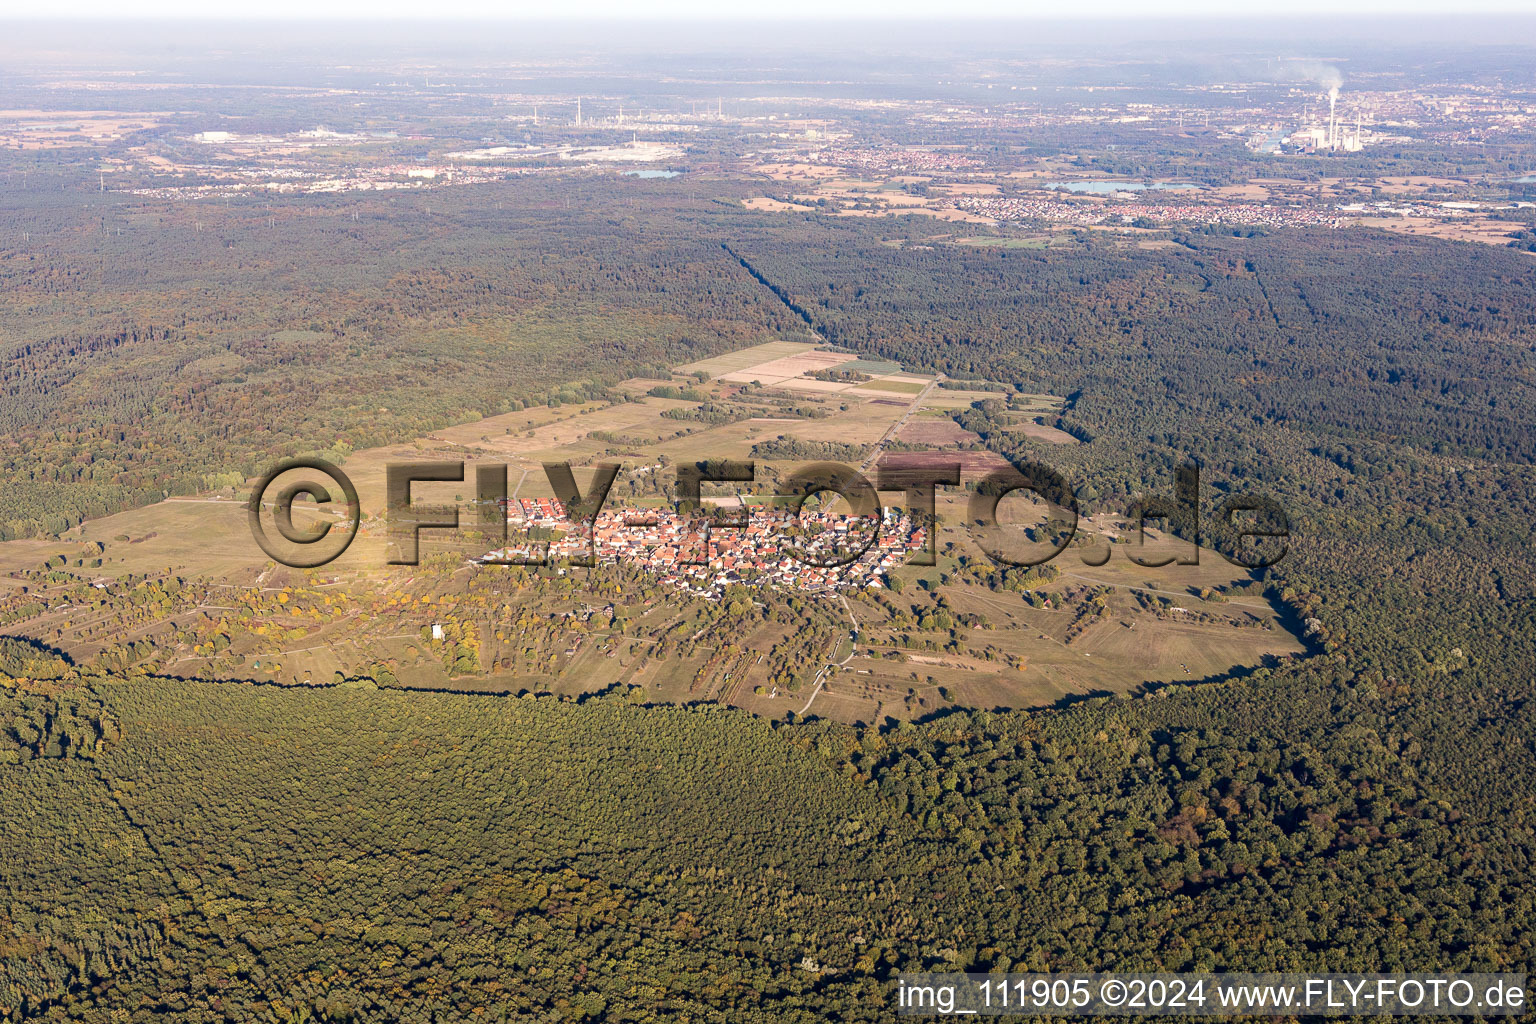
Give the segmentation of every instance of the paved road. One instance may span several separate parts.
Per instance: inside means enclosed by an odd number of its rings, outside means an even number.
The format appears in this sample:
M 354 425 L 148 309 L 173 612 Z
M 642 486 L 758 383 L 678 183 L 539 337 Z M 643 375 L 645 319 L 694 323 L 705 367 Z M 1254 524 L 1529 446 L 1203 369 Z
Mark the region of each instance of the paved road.
M 913 399 L 901 417 L 887 429 L 860 467 L 860 473 L 866 473 L 883 452 L 886 444 L 898 434 L 932 391 L 944 378 L 944 374 L 939 374 L 925 385 Z M 831 658 L 841 638 L 834 643 L 826 662 L 818 672 L 813 691 L 799 714 L 803 717 L 807 713 L 824 686 L 830 670 L 847 664 L 853 658 L 856 648 L 840 662 L 834 663 Z M 842 595 L 837 595 L 852 624 L 853 631 L 857 632 L 858 624 L 850 606 Z
M 856 645 L 852 647 L 849 654 L 840 662 L 834 663 L 831 659 L 841 641 L 839 636 L 833 643 L 825 663 L 818 672 L 813 690 L 804 706 L 799 713 L 802 717 L 808 712 L 812 704 L 823 688 L 827 677 L 831 669 L 844 666 L 851 660 L 856 652 Z M 842 595 L 837 595 L 853 626 L 853 631 L 857 632 L 858 626 L 857 621 L 850 606 Z
M 886 444 L 896 437 L 899 432 L 907 423 L 931 392 L 946 377 L 941 373 L 927 383 L 924 387 L 913 399 L 904 413 L 882 436 L 876 443 L 868 457 L 860 467 L 860 473 L 866 473 L 883 452 Z

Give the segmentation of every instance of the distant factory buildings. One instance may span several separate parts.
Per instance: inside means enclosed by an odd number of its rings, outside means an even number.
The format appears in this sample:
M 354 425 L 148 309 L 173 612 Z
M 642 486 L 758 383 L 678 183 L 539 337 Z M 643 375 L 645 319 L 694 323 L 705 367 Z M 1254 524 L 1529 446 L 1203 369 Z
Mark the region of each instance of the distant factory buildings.
M 1328 125 L 1301 129 L 1286 138 L 1285 145 L 1291 149 L 1309 153 L 1322 152 L 1359 152 L 1363 147 L 1363 135 L 1358 120 L 1353 130 L 1341 128 L 1331 115 Z
M 1309 153 L 1324 152 L 1359 152 L 1363 147 L 1363 138 L 1358 110 L 1353 133 L 1339 125 L 1336 114 L 1336 106 L 1339 93 L 1339 85 L 1333 84 L 1328 91 L 1329 111 L 1327 125 L 1304 128 L 1292 134 L 1285 140 L 1287 145 L 1296 150 Z

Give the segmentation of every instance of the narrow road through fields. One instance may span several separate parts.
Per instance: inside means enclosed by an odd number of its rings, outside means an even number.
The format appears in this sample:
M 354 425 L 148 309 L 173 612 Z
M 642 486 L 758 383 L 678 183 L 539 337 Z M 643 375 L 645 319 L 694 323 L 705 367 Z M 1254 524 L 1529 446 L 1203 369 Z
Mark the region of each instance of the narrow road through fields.
M 856 646 L 852 644 L 849 654 L 838 663 L 832 659 L 842 638 L 835 638 L 827 656 L 814 681 L 814 688 L 806 703 L 799 713 L 802 717 L 806 714 L 821 691 L 831 670 L 845 666 L 853 657 L 856 652 Z M 858 628 L 857 620 L 845 597 L 839 594 L 838 598 L 841 603 L 853 626 L 852 633 L 856 633 Z
M 861 474 L 866 473 L 884 451 L 886 445 L 894 439 L 933 390 L 946 377 L 941 372 L 927 383 L 919 393 L 915 396 L 902 416 L 891 425 L 873 447 L 869 455 L 861 465 L 859 470 Z

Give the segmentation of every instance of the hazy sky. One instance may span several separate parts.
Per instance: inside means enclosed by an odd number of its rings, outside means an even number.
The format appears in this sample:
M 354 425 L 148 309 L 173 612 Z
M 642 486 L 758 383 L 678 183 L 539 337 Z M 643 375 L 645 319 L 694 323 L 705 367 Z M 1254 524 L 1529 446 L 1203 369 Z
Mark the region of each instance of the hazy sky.
M 217 4 L 202 0 L 56 0 L 44 3 L 0 0 L 0 18 L 41 18 L 82 17 L 112 19 L 131 17 L 219 18 L 392 18 L 451 19 L 648 18 L 653 19 L 824 18 L 1102 18 L 1280 16 L 1319 14 L 1332 16 L 1459 15 L 1475 13 L 1536 14 L 1534 0 L 1210 0 L 1097 0 L 1076 4 L 1053 0 L 815 0 L 761 0 L 723 4 L 716 0 L 589 0 L 564 5 L 543 0 L 450 0 L 430 4 L 422 0 L 229 0 Z

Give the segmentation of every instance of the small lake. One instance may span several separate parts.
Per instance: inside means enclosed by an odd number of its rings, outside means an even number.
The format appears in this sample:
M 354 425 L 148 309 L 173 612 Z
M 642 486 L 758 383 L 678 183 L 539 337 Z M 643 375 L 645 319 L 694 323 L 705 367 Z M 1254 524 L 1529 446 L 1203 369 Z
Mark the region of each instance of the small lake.
M 1201 187 L 1193 183 L 1175 182 L 1154 182 L 1107 180 L 1076 180 L 1074 181 L 1056 181 L 1044 183 L 1047 188 L 1062 189 L 1074 193 L 1097 194 L 1109 194 L 1122 191 L 1131 192 L 1147 190 L 1192 190 Z
M 650 169 L 642 169 L 638 170 L 631 170 L 623 172 L 627 176 L 631 176 L 648 179 L 661 178 L 670 178 L 679 176 L 682 172 L 668 170 Z

